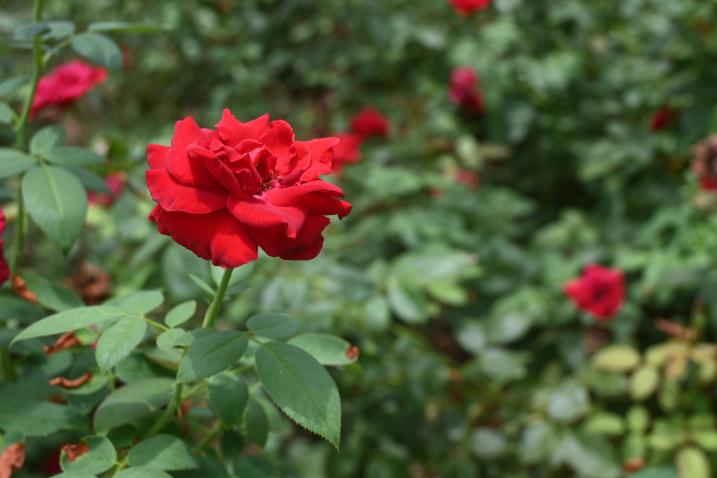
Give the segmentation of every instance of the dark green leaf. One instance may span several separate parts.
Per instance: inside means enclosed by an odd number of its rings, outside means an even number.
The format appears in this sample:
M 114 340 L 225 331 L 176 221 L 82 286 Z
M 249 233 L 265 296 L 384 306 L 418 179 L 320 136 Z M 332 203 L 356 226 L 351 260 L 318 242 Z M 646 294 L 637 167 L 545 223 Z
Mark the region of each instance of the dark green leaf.
M 273 313 L 264 313 L 253 316 L 247 320 L 247 328 L 252 332 L 259 336 L 276 339 L 284 339 L 290 337 L 298 332 L 300 325 L 297 320 L 287 314 Z
M 70 248 L 81 231 L 84 224 L 87 208 L 87 196 L 84 188 L 77 178 L 67 171 L 57 167 L 41 166 L 36 166 L 26 173 L 23 179 L 23 197 L 29 214 L 45 233 L 65 250 Z
M 11 124 L 15 115 L 14 111 L 8 104 L 4 102 L 0 102 L 0 123 L 5 124 Z
M 0 422 L 4 431 L 15 431 L 28 436 L 46 436 L 61 430 L 77 429 L 82 427 L 82 417 L 69 407 L 45 401 L 31 400 L 24 400 L 18 399 L 3 400 L 0 404 Z
M 208 393 L 209 405 L 214 413 L 221 421 L 230 426 L 240 425 L 248 401 L 249 395 L 248 387 L 242 378 L 233 374 L 224 373 L 212 377 L 209 381 L 209 395 Z
M 112 478 L 171 478 L 173 477 L 164 471 L 152 469 L 144 467 L 131 467 L 121 471 Z
M 313 357 L 297 347 L 279 342 L 270 342 L 263 345 L 257 350 L 255 358 L 258 375 L 266 391 L 278 407 L 289 417 L 305 428 L 325 438 L 338 449 L 340 440 L 341 418 L 341 405 L 338 390 L 330 375 L 326 371 Z
M 122 297 L 113 299 L 107 303 L 117 306 L 129 314 L 141 315 L 145 315 L 157 308 L 163 303 L 164 297 L 161 291 L 157 290 L 150 291 L 138 291 Z
M 29 82 L 29 77 L 25 75 L 22 75 L 9 78 L 0 82 L 0 97 L 7 97 L 16 91 L 21 87 Z
M 46 279 L 32 273 L 24 273 L 22 276 L 26 281 L 29 290 L 36 294 L 38 303 L 49 309 L 56 311 L 63 311 L 84 306 L 82 299 L 68 289 L 52 283 Z
M 72 461 L 68 460 L 66 454 L 62 452 L 61 459 L 61 463 L 62 469 L 66 472 L 94 474 L 98 474 L 110 469 L 116 464 L 117 458 L 116 451 L 111 441 L 104 437 L 98 436 L 89 436 L 80 440 L 87 445 L 89 449 L 85 454 L 81 455 Z
M 245 352 L 248 345 L 248 340 L 242 333 L 235 331 L 220 331 L 194 340 L 180 363 L 178 374 L 178 380 L 185 383 L 192 382 L 218 373 L 236 364 Z
M 144 467 L 157 470 L 180 470 L 196 468 L 197 465 L 183 441 L 175 437 L 168 435 L 158 435 L 138 443 L 131 451 L 128 456 L 128 461 L 131 467 Z
M 247 437 L 250 441 L 262 448 L 265 446 L 268 436 L 268 418 L 264 409 L 260 404 L 253 400 L 250 400 L 245 412 L 244 419 L 244 430 Z
M 122 69 L 122 53 L 115 43 L 108 37 L 101 34 L 90 32 L 85 32 L 73 37 L 71 44 L 73 49 L 82 56 L 93 62 L 115 71 Z

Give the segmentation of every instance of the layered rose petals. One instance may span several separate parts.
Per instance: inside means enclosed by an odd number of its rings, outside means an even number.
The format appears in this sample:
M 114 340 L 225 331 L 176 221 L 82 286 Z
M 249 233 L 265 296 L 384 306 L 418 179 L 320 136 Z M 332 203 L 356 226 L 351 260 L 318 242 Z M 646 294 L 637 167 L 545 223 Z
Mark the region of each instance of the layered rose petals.
M 588 312 L 598 320 L 603 321 L 612 318 L 622 306 L 625 295 L 625 287 L 623 274 L 620 270 L 607 268 L 594 264 L 586 267 L 581 277 L 572 280 L 565 284 L 564 291 L 572 300 L 578 309 Z
M 480 114 L 484 112 L 484 105 L 483 94 L 478 87 L 479 78 L 477 73 L 469 67 L 459 67 L 452 70 L 449 92 L 449 97 L 452 102 L 468 113 L 476 114 Z
M 350 127 L 352 132 L 364 138 L 375 136 L 386 137 L 389 131 L 390 127 L 388 119 L 378 111 L 370 106 L 366 106 L 350 119 Z
M 108 74 L 104 68 L 96 67 L 79 60 L 74 60 L 59 66 L 51 72 L 40 79 L 30 112 L 33 117 L 42 110 L 53 107 L 62 108 L 76 101 L 97 85 L 105 81 Z
M 342 199 L 343 190 L 318 178 L 332 171 L 333 147 L 340 143 L 338 138 L 324 138 L 307 141 L 296 141 L 292 127 L 285 121 L 269 121 L 268 114 L 243 124 L 226 109 L 215 130 L 202 129 L 190 118 L 177 122 L 171 146 L 149 145 L 146 153 L 150 169 L 145 174 L 151 196 L 157 203 L 149 218 L 157 224 L 159 232 L 167 235 L 199 256 L 225 267 L 236 267 L 256 259 L 258 246 L 271 256 L 296 260 L 311 259 L 319 253 L 323 244 L 322 232 L 329 223 L 328 215 L 347 216 L 352 206 Z

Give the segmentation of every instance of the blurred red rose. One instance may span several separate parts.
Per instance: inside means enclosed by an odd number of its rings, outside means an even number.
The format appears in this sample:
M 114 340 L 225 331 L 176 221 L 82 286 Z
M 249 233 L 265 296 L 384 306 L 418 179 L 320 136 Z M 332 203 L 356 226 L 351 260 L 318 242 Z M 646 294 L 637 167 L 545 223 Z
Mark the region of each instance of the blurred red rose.
M 55 107 L 62 108 L 74 102 L 86 94 L 95 86 L 105 81 L 107 77 L 107 69 L 95 67 L 80 60 L 75 60 L 59 66 L 49 73 L 41 78 L 31 108 L 31 118 L 39 112 L 49 107 Z
M 349 133 L 342 133 L 333 135 L 341 141 L 334 147 L 333 168 L 333 172 L 336 174 L 340 174 L 345 165 L 357 162 L 360 156 L 360 147 L 363 139 L 360 135 Z
M 467 15 L 473 13 L 474 11 L 486 9 L 490 6 L 490 0 L 449 0 L 452 5 L 457 12 L 462 15 Z
M 713 134 L 693 146 L 694 159 L 692 164 L 692 168 L 697 177 L 702 189 L 707 190 L 717 190 L 717 134 Z
M 0 208 L 0 285 L 6 282 L 10 276 L 10 270 L 8 265 L 5 259 L 4 250 L 4 242 L 3 235 L 5 230 L 6 224 L 6 218 L 4 213 Z
M 350 120 L 350 127 L 352 132 L 362 137 L 379 136 L 385 137 L 388 133 L 390 125 L 386 117 L 374 108 L 368 106 L 365 107 Z
M 663 106 L 653 113 L 651 117 L 650 124 L 650 129 L 656 132 L 665 129 L 672 124 L 677 117 L 677 110 L 668 106 Z
M 578 309 L 588 312 L 599 320 L 609 320 L 620 308 L 625 298 L 625 289 L 623 273 L 619 270 L 606 268 L 595 264 L 586 266 L 581 277 L 570 281 L 564 285 L 564 291 L 573 301 Z
M 319 179 L 320 175 L 330 173 L 334 146 L 340 141 L 336 138 L 323 138 L 306 141 L 296 141 L 291 126 L 283 120 L 269 121 L 268 114 L 242 124 L 226 109 L 215 130 L 200 128 L 191 116 L 177 123 L 170 146 L 148 145 L 147 157 L 150 168 L 145 174 L 151 197 L 158 203 L 149 217 L 158 227 L 160 233 L 167 235 L 199 256 L 223 267 L 237 267 L 256 259 L 259 246 L 269 255 L 294 260 L 309 260 L 319 254 L 323 244 L 322 231 L 330 222 L 326 215 L 338 215 L 341 219 L 351 211 L 351 204 L 342 200 L 343 192 L 339 187 Z
M 478 177 L 475 173 L 464 169 L 459 169 L 454 170 L 454 177 L 457 182 L 464 185 L 470 189 L 475 189 L 478 185 L 479 182 Z
M 105 184 L 111 193 L 106 193 L 88 192 L 88 203 L 93 204 L 107 206 L 111 205 L 115 200 L 117 200 L 124 190 L 126 182 L 126 173 L 120 171 L 120 172 L 109 173 L 105 179 Z
M 452 70 L 449 92 L 449 96 L 451 101 L 467 112 L 478 114 L 482 113 L 484 110 L 483 93 L 478 89 L 478 74 L 472 69 L 468 67 L 459 67 Z

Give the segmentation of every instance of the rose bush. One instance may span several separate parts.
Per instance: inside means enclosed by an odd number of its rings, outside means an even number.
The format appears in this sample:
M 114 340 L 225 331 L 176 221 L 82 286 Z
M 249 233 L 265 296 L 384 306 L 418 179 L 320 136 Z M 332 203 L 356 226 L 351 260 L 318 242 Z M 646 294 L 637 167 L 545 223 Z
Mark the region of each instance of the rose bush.
M 7 219 L 4 241 L 7 262 L 16 275 L 0 292 L 0 452 L 16 477 L 67 474 L 198 477 L 451 477 L 708 478 L 717 467 L 714 398 L 717 309 L 714 170 L 709 146 L 716 122 L 709 58 L 715 52 L 715 5 L 700 0 L 602 2 L 501 0 L 491 2 L 423 1 L 327 1 L 44 2 L 43 17 L 33 21 L 27 2 L 10 0 L 0 23 L 11 47 L 0 64 L 0 202 Z M 334 146 L 333 175 L 326 176 L 353 204 L 351 215 L 324 228 L 321 253 L 310 261 L 283 260 L 263 254 L 230 273 L 195 255 L 147 219 L 156 205 L 147 186 L 147 144 L 172 145 L 174 119 L 192 117 L 200 125 L 212 125 L 227 106 L 243 121 L 268 112 L 288 121 L 301 139 L 355 135 L 350 120 L 367 105 L 381 114 L 377 135 Z M 20 129 L 38 57 L 43 74 L 77 58 L 110 71 L 107 81 L 58 115 L 44 110 Z M 59 316 L 75 329 L 10 342 L 20 333 Z M 104 178 L 124 172 L 125 186 L 109 205 L 85 200 L 109 192 Z M 564 289 L 571 280 L 595 312 L 615 311 L 607 321 L 577 305 Z M 451 90 L 482 98 L 481 115 L 451 100 Z M 589 264 L 607 265 L 612 272 L 581 281 Z M 451 81 L 457 67 L 476 72 L 476 82 L 464 81 Z M 232 190 L 218 181 L 214 191 L 229 199 Z M 227 213 L 246 234 L 268 228 L 248 227 Z M 166 169 L 173 185 L 193 186 Z M 275 228 L 283 242 L 289 222 Z

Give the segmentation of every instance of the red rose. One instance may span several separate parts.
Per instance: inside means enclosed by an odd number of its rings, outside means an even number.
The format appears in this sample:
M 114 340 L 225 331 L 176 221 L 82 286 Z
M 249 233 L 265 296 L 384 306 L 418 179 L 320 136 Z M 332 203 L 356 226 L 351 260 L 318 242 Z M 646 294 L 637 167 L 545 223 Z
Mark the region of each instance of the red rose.
M 147 157 L 150 168 L 146 173 L 147 184 L 152 197 L 157 203 L 149 218 L 158 225 L 159 232 L 167 235 L 199 256 L 225 267 L 238 267 L 257 258 L 257 247 L 261 247 L 268 255 L 293 260 L 309 260 L 319 254 L 323 244 L 322 230 L 331 222 L 326 216 L 335 214 L 342 218 L 350 212 L 352 205 L 340 199 L 344 193 L 339 187 L 319 179 L 319 175 L 331 173 L 332 149 L 340 141 L 335 138 L 322 138 L 309 141 L 296 141 L 292 127 L 283 120 L 269 121 L 268 114 L 243 124 L 228 110 L 224 110 L 221 120 L 214 130 L 200 128 L 191 116 L 177 123 L 170 146 L 148 145 Z
M 694 159 L 692 163 L 692 168 L 699 182 L 702 189 L 710 191 L 717 190 L 717 134 L 713 134 L 693 146 Z
M 98 84 L 104 82 L 107 77 L 107 69 L 93 66 L 77 59 L 59 66 L 47 75 L 41 77 L 31 108 L 31 116 L 35 115 L 40 111 L 49 107 L 65 107 L 82 97 Z
M 478 176 L 474 173 L 470 171 L 463 169 L 458 168 L 454 172 L 454 178 L 458 183 L 462 184 L 470 189 L 475 189 L 478 185 L 479 181 Z
M 653 131 L 659 131 L 667 128 L 676 119 L 678 112 L 674 109 L 668 106 L 663 106 L 653 113 L 651 117 L 650 124 L 650 129 Z
M 482 92 L 477 88 L 478 80 L 478 74 L 472 69 L 468 67 L 459 67 L 454 69 L 451 75 L 451 79 L 449 91 L 449 99 L 465 111 L 478 114 L 483 112 L 484 108 L 483 97 Z
M 365 107 L 351 119 L 350 124 L 351 131 L 363 137 L 376 136 L 387 136 L 389 129 L 389 121 L 380 112 L 369 106 Z
M 625 288 L 623 274 L 620 270 L 607 268 L 597 265 L 590 265 L 585 268 L 581 277 L 570 281 L 564 285 L 564 291 L 573 301 L 579 309 L 590 313 L 599 320 L 608 320 L 619 310 L 624 300 Z
M 95 204 L 104 206 L 108 206 L 118 199 L 124 190 L 126 179 L 126 174 L 123 172 L 116 172 L 108 174 L 105 180 L 105 184 L 110 192 L 109 194 L 105 193 L 88 192 L 88 202 L 91 204 Z
M 3 236 L 6 224 L 6 220 L 4 212 L 0 209 L 0 285 L 6 282 L 10 275 L 10 270 L 8 265 L 5 259 L 4 252 L 4 243 Z
M 467 15 L 473 13 L 474 11 L 486 9 L 490 6 L 490 0 L 449 0 L 452 5 L 457 12 L 462 15 Z
M 334 135 L 340 142 L 334 147 L 333 168 L 333 172 L 336 174 L 340 174 L 345 165 L 357 162 L 360 156 L 360 147 L 363 139 L 360 135 L 349 133 L 342 133 Z

